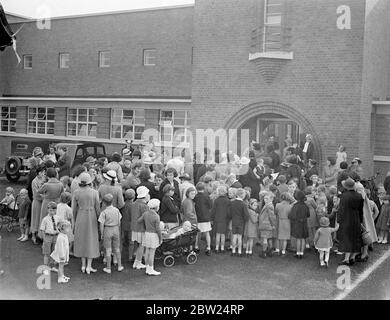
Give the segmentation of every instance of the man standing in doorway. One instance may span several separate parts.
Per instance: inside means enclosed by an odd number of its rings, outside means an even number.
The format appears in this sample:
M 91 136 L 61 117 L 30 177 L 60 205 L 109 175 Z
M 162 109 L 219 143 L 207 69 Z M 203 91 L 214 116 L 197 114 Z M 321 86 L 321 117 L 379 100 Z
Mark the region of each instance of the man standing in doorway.
M 314 159 L 314 145 L 312 141 L 312 136 L 311 134 L 307 134 L 306 137 L 306 141 L 305 143 L 302 151 L 303 155 L 303 160 L 306 168 L 309 159 Z

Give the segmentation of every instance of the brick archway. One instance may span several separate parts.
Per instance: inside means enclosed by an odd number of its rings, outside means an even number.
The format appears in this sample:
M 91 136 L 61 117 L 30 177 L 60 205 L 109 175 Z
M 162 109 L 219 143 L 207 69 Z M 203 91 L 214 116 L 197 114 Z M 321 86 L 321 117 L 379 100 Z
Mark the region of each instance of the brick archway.
M 321 142 L 319 137 L 315 129 L 305 115 L 301 113 L 295 109 L 287 105 L 281 103 L 270 101 L 265 101 L 263 102 L 255 103 L 244 107 L 234 114 L 225 124 L 225 129 L 238 129 L 242 127 L 249 119 L 259 116 L 263 114 L 277 114 L 286 117 L 295 122 L 299 125 L 307 132 L 312 134 L 315 148 L 315 153 L 316 157 L 319 161 L 319 169 L 321 172 L 323 160 L 322 153 Z

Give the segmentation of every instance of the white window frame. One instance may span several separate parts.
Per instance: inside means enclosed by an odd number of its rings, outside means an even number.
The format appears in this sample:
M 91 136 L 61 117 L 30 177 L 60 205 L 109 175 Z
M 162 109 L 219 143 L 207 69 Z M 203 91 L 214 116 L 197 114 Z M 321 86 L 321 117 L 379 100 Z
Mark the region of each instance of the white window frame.
M 188 139 L 189 121 L 189 111 L 187 110 L 160 110 L 159 123 L 159 130 L 160 128 L 159 136 L 159 140 L 162 146 L 163 145 L 173 145 L 174 141 L 176 143 L 189 143 Z M 179 125 L 175 124 L 175 113 L 179 112 L 185 112 L 184 125 Z M 179 142 L 175 139 L 175 129 L 183 130 L 184 132 L 184 137 L 185 137 L 184 141 Z M 162 140 L 162 128 L 170 129 L 171 131 L 171 135 L 170 140 Z M 164 112 L 172 112 L 172 116 L 171 120 L 166 120 L 162 118 L 163 111 Z
M 263 49 L 262 47 L 263 52 L 271 52 L 275 51 L 275 52 L 280 51 L 282 50 L 267 50 L 267 44 L 269 44 L 267 41 L 267 36 L 268 38 L 269 34 L 267 34 L 267 27 L 282 27 L 282 3 L 276 4 L 269 4 L 269 0 L 264 0 L 264 25 L 263 30 L 262 41 Z M 270 16 L 280 16 L 280 23 L 267 23 L 267 18 Z M 268 7 L 271 6 L 279 6 L 281 11 L 279 12 L 281 13 L 268 13 Z M 274 35 L 281 37 L 281 33 L 275 33 Z M 280 43 L 281 41 L 283 39 L 280 39 Z
M 156 66 L 156 56 L 157 50 L 153 48 L 149 48 L 151 49 L 144 49 L 143 52 L 143 65 L 146 66 Z M 149 55 L 149 53 L 154 53 L 154 55 Z M 154 62 L 150 62 L 150 60 L 154 60 Z
M 16 133 L 16 120 L 17 122 L 16 115 L 16 107 L 12 106 L 1 106 L 0 121 L 1 121 L 0 126 L 0 132 L 3 132 Z M 7 108 L 8 109 L 7 114 L 7 116 L 3 118 L 3 108 Z M 3 125 L 3 121 L 7 122 L 7 126 L 8 130 L 2 130 Z M 11 113 L 13 113 L 15 114 L 15 118 L 11 118 Z M 14 123 L 14 125 L 11 125 L 12 120 Z M 15 109 L 11 111 L 11 108 Z M 13 128 L 13 130 L 10 129 Z
M 70 67 L 70 53 L 66 52 L 63 52 L 59 53 L 59 68 L 62 69 L 69 69 Z M 66 65 L 62 62 L 67 61 L 63 58 L 67 57 L 69 59 L 67 60 L 68 64 Z
M 28 70 L 32 69 L 32 65 L 33 61 L 32 58 L 33 60 L 32 54 L 25 54 L 27 55 L 23 55 L 23 69 L 27 69 Z M 27 58 L 31 58 L 30 63 L 32 64 L 29 66 L 27 66 Z
M 108 68 L 112 65 L 110 63 L 111 61 L 111 51 L 99 51 L 99 68 Z M 106 55 L 107 53 L 108 57 L 104 55 Z
M 28 134 L 47 135 L 54 135 L 55 133 L 55 128 L 54 130 L 55 124 L 55 108 L 53 107 L 28 107 L 28 111 L 27 130 Z M 38 114 L 39 116 L 39 109 L 45 109 L 45 115 L 43 119 L 39 119 Z M 41 124 L 44 123 L 45 132 L 44 133 L 40 133 L 38 132 L 38 128 L 39 124 Z M 48 114 L 49 109 L 52 109 L 52 113 L 54 117 L 53 120 L 48 120 Z M 48 126 L 49 122 L 53 124 L 53 131 L 52 133 L 48 133 Z M 30 110 L 31 110 L 36 108 L 35 112 L 35 116 L 34 119 L 30 118 Z M 30 123 L 35 123 L 35 132 L 30 132 Z
M 98 122 L 96 121 L 89 121 L 90 111 L 90 110 L 94 110 L 95 118 L 97 115 L 97 108 L 85 108 L 71 107 L 67 109 L 67 128 L 66 135 L 72 137 L 97 137 L 97 132 Z M 80 121 L 79 118 L 80 110 L 87 110 L 87 120 L 85 121 Z M 79 130 L 79 124 L 83 124 L 87 126 L 86 135 L 80 135 Z M 75 109 L 77 110 L 76 115 L 76 121 L 72 120 L 69 120 L 70 112 L 71 109 Z M 69 124 L 75 124 L 76 126 L 76 135 L 69 134 Z M 89 125 L 95 125 L 96 127 L 95 135 L 89 135 L 88 133 L 88 129 Z
M 142 116 L 137 116 L 137 112 L 139 113 L 142 111 L 138 109 L 128 108 L 113 108 L 112 107 L 111 112 L 110 138 L 113 140 L 122 140 L 127 139 L 137 141 L 142 141 L 142 137 L 141 139 L 136 139 L 135 137 L 136 127 L 143 127 L 143 131 L 145 130 L 145 114 Z M 130 137 L 124 137 L 123 127 L 125 126 L 132 126 L 132 136 Z M 121 130 L 121 138 L 114 137 L 113 130 L 113 126 L 120 126 Z M 124 120 L 124 111 L 131 111 L 133 112 L 133 116 L 131 121 L 128 121 Z M 116 112 L 121 111 L 120 120 L 121 121 L 114 121 L 114 112 Z M 137 123 L 136 119 L 143 119 L 144 121 L 143 123 Z

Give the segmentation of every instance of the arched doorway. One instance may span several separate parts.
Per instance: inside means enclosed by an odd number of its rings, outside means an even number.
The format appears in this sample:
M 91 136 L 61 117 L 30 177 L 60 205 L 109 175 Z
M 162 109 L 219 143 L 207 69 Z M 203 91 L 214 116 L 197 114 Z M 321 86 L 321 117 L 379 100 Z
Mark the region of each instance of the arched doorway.
M 232 116 L 225 124 L 225 129 L 249 129 L 249 135 L 250 141 L 254 140 L 259 142 L 263 139 L 267 138 L 271 135 L 275 137 L 275 141 L 279 142 L 280 148 L 283 149 L 286 136 L 290 135 L 293 142 L 299 145 L 304 141 L 304 137 L 308 132 L 312 135 L 315 148 L 315 159 L 319 160 L 320 169 L 322 166 L 322 150 L 319 137 L 311 123 L 303 114 L 290 106 L 275 102 L 269 101 L 265 101 L 249 105 L 241 109 Z

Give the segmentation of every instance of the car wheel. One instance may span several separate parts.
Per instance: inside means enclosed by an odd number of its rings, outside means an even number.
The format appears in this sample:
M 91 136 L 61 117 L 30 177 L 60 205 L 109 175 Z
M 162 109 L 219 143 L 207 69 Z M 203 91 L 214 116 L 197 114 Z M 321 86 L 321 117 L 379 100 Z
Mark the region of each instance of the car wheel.
M 10 182 L 17 182 L 19 180 L 20 176 L 19 174 L 14 175 L 6 174 L 7 180 Z
M 6 174 L 12 176 L 19 175 L 19 170 L 20 170 L 22 165 L 21 160 L 17 157 L 10 157 L 6 162 L 5 166 L 5 170 Z

